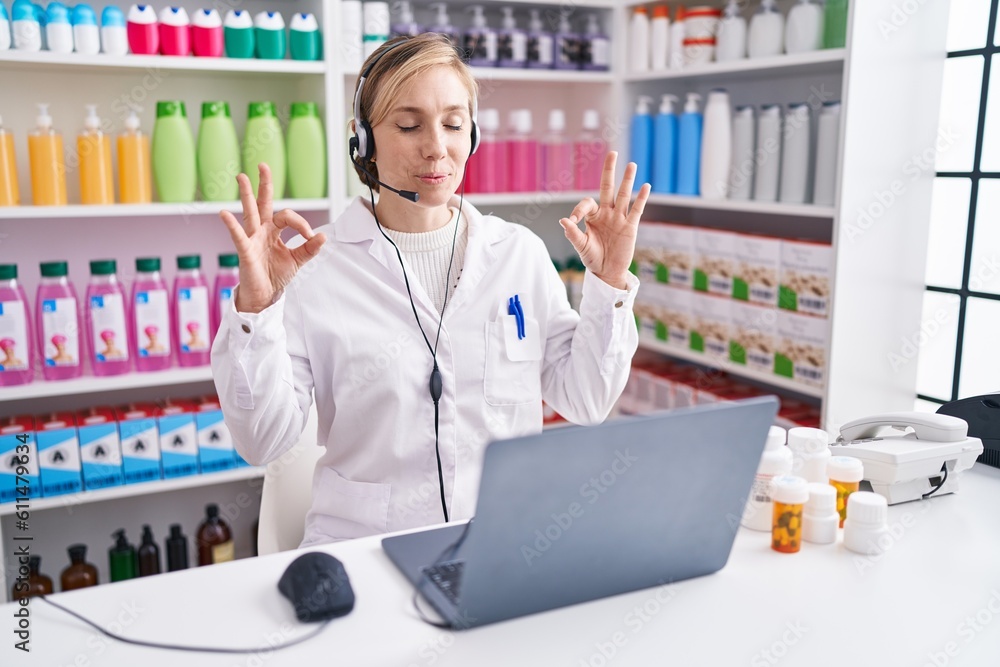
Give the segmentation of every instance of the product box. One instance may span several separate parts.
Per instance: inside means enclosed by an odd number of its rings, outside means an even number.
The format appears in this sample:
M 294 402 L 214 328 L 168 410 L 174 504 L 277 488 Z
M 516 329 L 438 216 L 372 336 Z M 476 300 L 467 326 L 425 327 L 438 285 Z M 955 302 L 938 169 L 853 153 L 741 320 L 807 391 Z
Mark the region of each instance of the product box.
M 658 251 L 658 260 L 656 270 L 656 278 L 658 282 L 665 283 L 675 287 L 686 288 L 690 289 L 693 285 L 696 252 L 695 243 L 695 234 L 696 228 L 692 227 L 669 223 L 664 223 L 657 226 Z
M 779 310 L 777 319 L 778 335 L 779 341 L 775 356 L 775 374 L 820 387 L 825 379 L 825 359 L 829 329 L 829 323 L 826 319 Z
M 693 285 L 695 290 L 714 294 L 728 298 L 733 294 L 733 278 L 736 268 L 736 249 L 738 235 L 731 232 L 709 229 L 697 229 L 695 235 L 696 254 Z
M 84 489 L 89 490 L 124 485 L 121 448 L 117 421 L 114 410 L 110 406 L 80 411 L 77 415 L 78 432 Z
M 199 452 L 195 419 L 198 408 L 195 403 L 187 401 L 166 402 L 160 406 L 160 415 L 158 419 L 159 437 L 164 479 L 193 475 L 199 473 Z
M 116 415 L 118 422 L 122 453 L 123 472 L 125 484 L 140 483 L 162 479 L 159 433 L 157 422 L 159 408 L 153 404 L 132 404 L 116 408 Z
M 659 255 L 659 249 L 658 245 L 660 236 L 658 230 L 660 223 L 641 223 L 637 230 L 635 250 L 633 257 L 634 273 L 645 287 L 656 280 L 657 259 Z
M 642 284 L 633 304 L 633 311 L 636 322 L 639 338 L 651 340 L 657 338 L 657 322 L 663 307 L 661 293 L 665 286 L 654 283 Z
M 694 324 L 690 336 L 690 349 L 718 359 L 728 359 L 729 353 L 731 318 L 730 310 L 731 300 L 727 297 L 717 296 L 709 294 L 695 294 L 694 299 Z
M 690 334 L 693 324 L 695 293 L 689 289 L 669 286 L 662 286 L 663 307 L 657 325 L 657 338 L 665 341 L 670 345 L 686 350 L 690 348 Z
M 75 415 L 71 413 L 56 413 L 36 417 L 36 434 L 42 495 L 48 497 L 65 494 L 78 493 L 83 490 L 82 479 L 80 449 Z
M 729 355 L 730 361 L 765 373 L 773 373 L 778 330 L 777 326 L 778 312 L 776 308 L 734 301 L 730 309 L 732 322 Z
M 231 434 L 224 421 L 222 410 L 217 397 L 210 396 L 202 399 L 198 407 L 200 411 L 195 414 L 195 421 L 197 432 L 197 440 L 201 472 L 204 473 L 236 468 L 236 462 Z
M 786 310 L 824 317 L 828 316 L 831 288 L 833 255 L 831 245 L 812 242 L 783 240 L 781 246 L 781 260 L 779 290 L 779 308 Z
M 757 235 L 739 234 L 736 239 L 736 271 L 733 278 L 732 298 L 774 308 L 778 303 L 778 290 L 782 243 L 781 239 Z
M 41 490 L 34 420 L 32 416 L 26 415 L 6 418 L 0 421 L 0 503 L 14 502 L 21 498 L 30 500 L 41 497 Z M 21 475 L 17 474 L 19 467 L 23 468 Z

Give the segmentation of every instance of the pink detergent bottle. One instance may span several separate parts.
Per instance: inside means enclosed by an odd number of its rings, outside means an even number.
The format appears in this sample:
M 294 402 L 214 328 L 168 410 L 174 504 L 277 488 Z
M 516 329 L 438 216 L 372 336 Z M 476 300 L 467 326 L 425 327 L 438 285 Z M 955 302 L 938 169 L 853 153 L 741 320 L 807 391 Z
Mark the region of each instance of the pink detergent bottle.
M 208 365 L 210 361 L 210 307 L 209 290 L 206 279 L 200 271 L 200 255 L 177 256 L 177 265 L 178 271 L 173 288 L 174 318 L 173 334 L 175 346 L 178 352 L 178 365 L 184 367 Z
M 25 293 L 17 279 L 17 264 L 0 264 L 0 386 L 22 385 L 32 382 L 34 374 L 34 360 L 31 323 L 29 316 L 30 310 Z
M 161 263 L 158 257 L 140 258 L 136 260 L 136 279 L 133 285 L 131 304 L 133 315 L 133 348 L 136 352 L 136 369 L 140 372 L 150 372 L 168 369 L 172 364 L 172 350 L 170 293 L 167 285 L 160 273 Z
M 36 297 L 36 325 L 38 329 L 39 347 L 42 354 L 44 379 L 48 381 L 76 378 L 82 376 L 81 347 L 81 327 L 76 289 L 68 279 L 68 264 L 64 261 L 41 263 L 41 280 Z
M 479 147 L 475 155 L 476 163 L 473 175 L 476 181 L 476 192 L 485 193 L 499 193 L 507 191 L 507 164 L 506 145 L 499 140 L 498 133 L 500 125 L 500 116 L 496 108 L 479 110 L 478 124 L 481 135 Z
M 510 192 L 533 192 L 539 190 L 539 153 L 537 140 L 532 137 L 532 120 L 531 111 L 527 109 L 513 111 L 511 116 L 512 132 L 507 143 L 507 149 L 508 183 Z
M 552 109 L 549 115 L 549 131 L 542 144 L 543 183 L 541 189 L 547 192 L 563 192 L 573 189 L 574 176 L 572 166 L 572 146 L 565 134 L 566 125 L 564 112 L 560 109 Z
M 218 256 L 219 268 L 215 279 L 213 316 L 212 327 L 212 336 L 213 340 L 225 315 L 232 301 L 234 289 L 239 284 L 239 266 L 237 254 L 221 254 Z
M 600 116 L 596 110 L 586 110 L 583 116 L 583 130 L 574 143 L 573 159 L 574 177 L 574 189 L 578 190 L 595 192 L 599 190 L 604 161 L 608 148 L 598 133 L 600 129 Z
M 91 277 L 87 288 L 85 304 L 88 347 L 92 369 L 95 376 L 107 376 L 124 374 L 131 370 L 130 335 L 131 319 L 124 289 L 117 277 L 115 260 L 96 260 L 90 262 Z

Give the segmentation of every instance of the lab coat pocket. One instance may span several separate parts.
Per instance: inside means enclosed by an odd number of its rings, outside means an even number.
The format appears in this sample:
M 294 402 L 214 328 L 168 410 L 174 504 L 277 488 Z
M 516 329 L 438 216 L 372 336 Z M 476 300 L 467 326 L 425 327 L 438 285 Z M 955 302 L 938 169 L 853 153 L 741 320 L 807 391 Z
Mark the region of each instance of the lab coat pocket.
M 537 320 L 530 318 L 524 320 L 525 336 L 519 339 L 515 317 L 511 315 L 502 315 L 494 322 L 486 324 L 486 356 L 484 378 L 484 395 L 487 403 L 496 406 L 522 405 L 541 401 L 541 361 L 544 353 Z
M 324 467 L 321 472 L 321 483 L 317 490 L 318 497 L 314 499 L 314 507 L 318 512 L 334 519 L 337 523 L 338 537 L 349 538 L 359 537 L 388 532 L 388 517 L 391 485 L 382 483 L 364 482 L 348 480 L 331 468 Z

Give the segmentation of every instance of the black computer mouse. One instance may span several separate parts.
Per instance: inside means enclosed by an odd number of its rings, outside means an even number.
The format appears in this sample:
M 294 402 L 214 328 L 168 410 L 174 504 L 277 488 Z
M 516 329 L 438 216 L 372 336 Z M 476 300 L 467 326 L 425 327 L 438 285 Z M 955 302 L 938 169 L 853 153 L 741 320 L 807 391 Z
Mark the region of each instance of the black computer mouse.
M 288 566 L 278 582 L 279 591 L 293 604 L 298 620 L 305 622 L 313 622 L 331 619 L 348 614 L 354 608 L 355 596 L 345 569 L 340 561 L 327 553 L 319 552 L 309 552 L 298 557 Z

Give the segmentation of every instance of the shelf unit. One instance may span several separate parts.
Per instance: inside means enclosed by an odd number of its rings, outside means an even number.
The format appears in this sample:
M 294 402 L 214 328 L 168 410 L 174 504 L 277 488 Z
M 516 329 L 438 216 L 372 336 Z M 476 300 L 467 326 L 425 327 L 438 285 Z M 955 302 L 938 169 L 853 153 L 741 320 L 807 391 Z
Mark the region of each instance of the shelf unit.
M 684 80 L 696 79 L 703 80 L 711 80 L 731 77 L 735 74 L 744 74 L 756 77 L 764 75 L 778 75 L 786 73 L 809 74 L 834 70 L 842 66 L 846 55 L 846 49 L 828 49 L 798 54 L 789 54 L 753 59 L 745 59 L 720 63 L 714 62 L 679 70 L 653 71 L 639 73 L 631 72 L 625 75 L 626 82 Z
M 691 196 L 659 194 L 651 194 L 648 201 L 651 205 L 689 209 L 697 209 L 711 211 L 723 211 L 774 216 L 785 216 L 803 218 L 817 218 L 828 219 L 834 217 L 835 211 L 834 207 L 819 206 L 811 204 L 793 204 L 777 202 L 744 201 L 728 200 L 714 200 Z
M 0 66 L 12 69 L 22 67 L 27 70 L 46 68 L 68 69 L 75 72 L 84 69 L 97 71 L 124 70 L 161 70 L 165 71 L 247 73 L 258 75 L 323 74 L 327 71 L 327 62 L 321 61 L 272 60 L 188 57 L 152 55 L 137 55 L 115 56 L 100 54 L 57 53 L 48 51 L 30 52 L 9 50 L 0 52 Z
M 215 215 L 222 210 L 238 213 L 242 210 L 240 201 L 214 202 L 197 201 L 190 203 L 162 203 L 138 204 L 43 206 L 0 207 L 0 220 L 61 219 L 79 219 L 121 217 L 135 218 L 168 216 Z M 274 201 L 274 210 L 289 208 L 299 212 L 328 211 L 330 204 L 328 199 L 282 199 Z
M 195 368 L 174 368 L 152 373 L 139 373 L 135 372 L 118 376 L 101 377 L 87 376 L 76 379 L 50 382 L 38 381 L 25 385 L 9 387 L 0 387 L 0 402 L 85 394 L 96 394 L 133 389 L 141 387 L 164 387 L 174 385 L 212 381 L 211 367 L 197 367 Z

